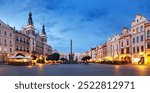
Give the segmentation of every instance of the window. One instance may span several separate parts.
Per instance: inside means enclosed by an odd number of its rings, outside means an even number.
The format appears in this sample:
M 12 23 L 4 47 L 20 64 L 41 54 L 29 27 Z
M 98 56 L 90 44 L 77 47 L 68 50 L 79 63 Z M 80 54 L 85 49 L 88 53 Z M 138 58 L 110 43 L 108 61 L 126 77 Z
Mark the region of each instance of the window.
M 148 30 L 147 32 L 147 36 L 149 39 L 150 35 L 150 30 Z
M 133 53 L 135 53 L 135 47 L 133 47 Z
M 29 40 L 27 40 L 27 44 L 29 44 Z
M 4 43 L 6 47 L 7 44 L 7 40 L 5 38 Z
M 121 49 L 121 54 L 124 54 L 124 49 Z
M 12 46 L 12 41 L 10 39 L 10 46 Z
M 27 34 L 29 34 L 30 30 L 29 31 L 28 29 Z
M 35 33 L 32 29 L 32 35 L 35 35 Z
M 135 43 L 135 38 L 133 38 L 133 43 Z
M 33 46 L 34 44 L 34 39 L 33 41 Z
M 139 52 L 139 47 L 137 47 L 137 52 Z
M 17 46 L 16 49 L 17 50 L 20 48 Z
M 20 42 L 22 42 L 22 37 L 20 37 Z
M 7 35 L 7 32 L 5 30 L 4 35 Z
M 116 45 L 116 49 L 118 50 L 118 45 Z
M 142 45 L 141 47 L 141 52 L 145 51 L 144 50 L 144 47 Z
M 24 46 L 24 51 L 26 51 L 25 48 Z
M 141 29 L 142 32 L 144 30 L 142 25 L 140 29 Z
M 0 36 L 1 34 L 1 29 L 0 31 Z
M 121 46 L 123 47 L 123 42 L 121 42 Z
M 141 41 L 143 41 L 143 34 L 141 37 Z
M 20 46 L 20 50 L 22 51 L 22 46 Z
M 139 37 L 137 35 L 137 44 L 139 41 Z
M 130 53 L 130 50 L 128 46 L 126 49 L 126 53 Z
M 18 41 L 18 35 L 16 38 L 16 41 Z
M 129 40 L 127 40 L 127 45 L 129 45 Z
M 25 44 L 26 40 L 24 37 L 24 42 Z
M 12 33 L 10 33 L 10 37 L 12 37 Z
M 137 24 L 139 22 L 138 18 L 137 20 Z
M 150 49 L 150 42 L 147 42 L 147 48 Z
M 10 53 L 12 53 L 12 48 L 10 48 Z

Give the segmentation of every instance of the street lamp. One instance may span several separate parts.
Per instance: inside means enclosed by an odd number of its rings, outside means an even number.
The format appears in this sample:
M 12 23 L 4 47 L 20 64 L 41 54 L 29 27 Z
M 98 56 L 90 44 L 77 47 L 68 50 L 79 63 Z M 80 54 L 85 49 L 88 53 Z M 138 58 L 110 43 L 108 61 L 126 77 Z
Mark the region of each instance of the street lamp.
M 140 53 L 141 58 L 144 54 L 143 52 L 140 52 Z

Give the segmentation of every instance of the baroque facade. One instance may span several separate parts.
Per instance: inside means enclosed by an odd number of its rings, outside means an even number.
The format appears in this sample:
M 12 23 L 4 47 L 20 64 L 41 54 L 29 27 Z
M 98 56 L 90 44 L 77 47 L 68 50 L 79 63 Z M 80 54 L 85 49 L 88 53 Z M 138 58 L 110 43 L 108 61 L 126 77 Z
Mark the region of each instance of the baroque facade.
M 126 61 L 131 62 L 136 64 L 142 60 L 144 64 L 150 64 L 150 21 L 147 20 L 146 17 L 140 14 L 137 14 L 133 22 L 131 24 L 131 28 L 129 29 L 125 27 L 123 28 L 121 33 L 113 36 L 114 37 L 108 38 L 108 41 L 106 43 L 95 48 L 90 49 L 87 53 L 87 55 L 91 56 L 92 58 L 92 60 L 98 61 L 98 62 L 106 60 L 111 61 Z M 95 56 L 99 57 L 95 60 L 96 59 L 92 57 L 92 53 L 93 54 L 97 54 Z M 92 49 L 99 49 L 98 51 L 100 52 L 94 52 L 94 50 Z M 92 51 L 93 53 L 90 52 Z
M 30 12 L 28 16 L 28 21 L 27 26 L 22 28 L 20 31 L 15 29 L 15 27 L 13 28 L 1 21 L 0 22 L 0 60 L 3 61 L 6 54 L 7 57 L 12 56 L 14 56 L 18 54 L 22 54 L 26 56 L 32 56 L 30 55 L 34 54 L 38 56 L 43 56 L 48 55 L 52 53 L 52 48 L 47 42 L 47 37 L 45 29 L 45 25 L 43 24 L 41 33 L 36 33 L 36 28 L 35 30 L 34 23 L 32 17 L 32 13 Z

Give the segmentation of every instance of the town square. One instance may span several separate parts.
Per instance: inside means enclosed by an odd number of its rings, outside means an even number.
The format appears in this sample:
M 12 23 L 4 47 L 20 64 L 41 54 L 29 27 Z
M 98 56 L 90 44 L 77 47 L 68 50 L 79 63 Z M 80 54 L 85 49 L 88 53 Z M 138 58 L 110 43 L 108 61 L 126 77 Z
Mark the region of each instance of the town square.
M 134 4 L 133 0 L 129 5 L 127 1 L 120 1 L 116 3 L 112 2 L 111 0 L 101 1 L 94 0 L 94 1 L 89 0 L 87 3 L 83 2 L 79 2 L 72 0 L 72 2 L 66 0 L 62 1 L 57 0 L 47 1 L 33 1 L 33 3 L 29 0 L 22 2 L 16 0 L 13 2 L 6 2 L 2 0 L 0 3 L 0 12 L 1 10 L 0 19 L 0 76 L 149 76 L 150 74 L 150 18 L 149 7 L 143 6 L 146 1 L 141 3 Z M 121 6 L 121 9 L 117 8 Z M 103 7 L 98 5 L 103 5 Z M 126 4 L 127 6 L 123 5 Z

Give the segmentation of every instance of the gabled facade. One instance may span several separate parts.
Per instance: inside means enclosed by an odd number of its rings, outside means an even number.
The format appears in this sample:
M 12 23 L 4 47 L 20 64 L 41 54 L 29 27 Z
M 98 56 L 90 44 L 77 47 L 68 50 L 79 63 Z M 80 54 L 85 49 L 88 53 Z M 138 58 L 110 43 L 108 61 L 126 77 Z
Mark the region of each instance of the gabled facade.
M 144 55 L 145 51 L 145 27 L 144 26 L 147 21 L 145 16 L 138 14 L 135 18 L 131 25 L 131 37 L 132 35 L 131 39 L 132 47 L 131 46 L 132 52 L 132 62 L 138 63 L 137 62 L 141 59 L 139 58 L 146 56 Z
M 117 56 L 119 57 L 119 61 L 124 61 L 131 62 L 131 56 L 132 52 L 131 45 L 131 35 L 130 30 L 127 29 L 129 28 L 124 27 L 122 30 L 122 34 L 121 32 L 119 40 L 119 44 L 118 49 L 119 47 L 118 55 Z

